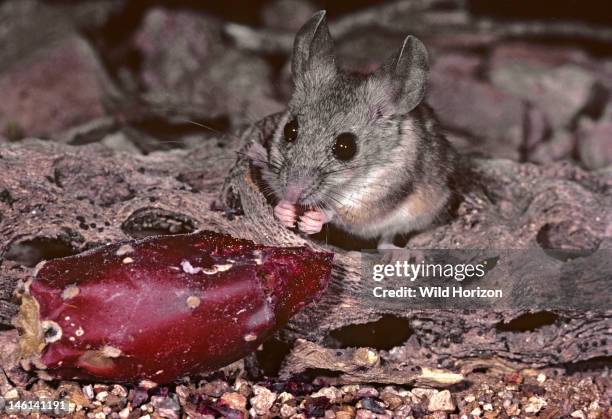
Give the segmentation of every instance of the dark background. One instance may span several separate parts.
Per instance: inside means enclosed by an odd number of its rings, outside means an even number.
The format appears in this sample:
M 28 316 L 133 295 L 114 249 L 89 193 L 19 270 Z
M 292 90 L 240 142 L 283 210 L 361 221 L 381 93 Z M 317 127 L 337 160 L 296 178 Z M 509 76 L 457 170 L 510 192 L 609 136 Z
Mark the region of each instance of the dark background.
M 340 64 L 350 70 L 365 73 L 372 71 L 401 44 L 404 35 L 415 34 L 424 42 L 430 52 L 430 87 L 427 100 L 434 107 L 450 140 L 463 153 L 539 163 L 566 160 L 595 171 L 612 164 L 612 12 L 608 1 L 509 1 L 463 0 L 349 1 L 301 0 L 210 1 L 112 0 L 79 1 L 57 0 L 6 0 L 0 3 L 0 88 L 5 99 L 0 104 L 0 141 L 17 141 L 31 136 L 76 145 L 100 142 L 117 150 L 145 154 L 158 150 L 197 147 L 207 138 L 234 132 L 268 114 L 281 110 L 291 94 L 289 63 L 293 35 L 315 10 L 326 9 Z

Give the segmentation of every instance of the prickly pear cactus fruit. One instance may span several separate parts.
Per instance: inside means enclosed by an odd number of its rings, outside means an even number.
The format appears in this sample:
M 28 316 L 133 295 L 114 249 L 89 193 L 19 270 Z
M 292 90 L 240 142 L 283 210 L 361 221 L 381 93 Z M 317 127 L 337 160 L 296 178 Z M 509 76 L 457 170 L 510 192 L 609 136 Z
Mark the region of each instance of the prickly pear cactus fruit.
M 105 246 L 79 255 L 49 261 L 40 267 L 22 297 L 21 311 L 15 322 L 21 331 L 22 366 L 36 369 L 42 375 L 65 379 L 89 379 L 119 381 L 151 380 L 160 383 L 169 382 L 185 375 L 215 370 L 241 358 L 258 347 L 264 339 L 286 323 L 291 316 L 322 293 L 330 277 L 332 255 L 303 248 L 268 247 L 226 235 L 205 231 L 191 234 L 157 237 Z

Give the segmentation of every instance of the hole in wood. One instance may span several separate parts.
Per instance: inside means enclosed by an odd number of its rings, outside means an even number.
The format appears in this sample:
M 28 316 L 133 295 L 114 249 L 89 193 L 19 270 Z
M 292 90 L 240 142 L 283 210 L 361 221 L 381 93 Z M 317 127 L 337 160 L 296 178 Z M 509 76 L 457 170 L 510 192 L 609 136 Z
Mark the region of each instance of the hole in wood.
M 586 230 L 577 226 L 572 221 L 565 221 L 558 223 L 547 223 L 541 227 L 535 239 L 543 249 L 557 249 L 569 251 L 574 250 L 578 252 L 588 250 L 598 250 L 601 240 L 590 233 Z
M 291 349 L 291 345 L 285 342 L 280 341 L 276 339 L 270 339 L 264 342 L 262 350 L 256 352 L 256 356 L 259 366 L 262 370 L 265 376 L 277 376 L 282 364 L 285 358 L 289 353 Z
M 542 311 L 540 312 L 523 314 L 507 323 L 499 323 L 496 327 L 497 332 L 522 332 L 533 331 L 544 326 L 555 324 L 558 320 L 559 316 L 553 313 L 546 311 Z
M 124 232 L 130 236 L 137 239 L 158 235 L 170 235 L 190 233 L 196 230 L 196 221 L 184 215 L 157 208 L 144 208 L 136 211 L 130 215 L 126 221 L 124 221 L 121 227 Z
M 18 241 L 11 244 L 8 248 L 4 256 L 5 259 L 17 262 L 25 266 L 32 267 L 44 260 L 48 260 L 72 255 L 76 253 L 70 244 L 61 239 L 57 238 L 38 237 L 33 239 Z
M 391 315 L 384 315 L 377 321 L 364 324 L 346 326 L 331 332 L 329 336 L 336 344 L 338 348 L 359 347 L 368 347 L 380 350 L 389 350 L 397 346 L 403 345 L 413 333 L 408 320 Z
M 606 369 L 609 369 L 612 364 L 612 356 L 603 356 L 599 357 L 596 357 L 586 360 L 573 363 L 569 363 L 565 364 L 566 373 L 571 374 L 585 372 L 593 372 L 602 371 Z

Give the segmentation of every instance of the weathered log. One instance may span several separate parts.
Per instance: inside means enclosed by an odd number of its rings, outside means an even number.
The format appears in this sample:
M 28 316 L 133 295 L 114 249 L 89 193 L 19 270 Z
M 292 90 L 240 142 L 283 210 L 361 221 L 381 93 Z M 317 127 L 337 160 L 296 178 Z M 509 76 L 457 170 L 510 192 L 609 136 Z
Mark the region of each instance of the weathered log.
M 16 284 L 28 278 L 38 260 L 73 254 L 102 244 L 131 237 L 192 231 L 202 228 L 228 233 L 264 244 L 299 245 L 330 249 L 324 243 L 308 240 L 282 227 L 273 217 L 271 208 L 251 177 L 247 160 L 239 160 L 225 186 L 239 200 L 244 214 L 231 214 L 219 210 L 219 195 L 227 173 L 245 139 L 258 140 L 270 134 L 271 118 L 247 130 L 242 140 L 235 137 L 206 142 L 197 150 L 179 150 L 140 156 L 115 153 L 98 144 L 75 147 L 33 140 L 6 145 L 0 150 L 0 320 L 8 327 L 16 306 L 11 294 Z M 321 301 L 296 317 L 279 337 L 291 343 L 301 337 L 311 343 L 297 342 L 281 373 L 285 375 L 318 368 L 337 372 L 347 381 L 389 382 L 412 368 L 445 368 L 466 373 L 477 368 L 499 369 L 574 365 L 610 356 L 612 323 L 609 310 L 572 312 L 556 310 L 534 313 L 518 310 L 459 311 L 453 310 L 412 310 L 404 305 L 381 302 L 373 305 L 361 276 L 359 255 L 335 246 L 334 280 Z M 539 166 L 502 160 L 478 160 L 473 162 L 474 177 L 482 180 L 482 190 L 467 194 L 450 222 L 414 236 L 408 245 L 421 248 L 531 248 L 538 247 L 612 248 L 612 172 L 587 172 L 567 163 Z M 400 340 L 375 341 L 346 339 L 362 332 L 378 332 L 387 327 L 396 328 Z M 384 368 L 365 370 L 351 346 L 369 346 Z M 427 380 L 417 373 L 397 382 L 423 382 Z M 344 362 L 330 362 L 332 353 Z

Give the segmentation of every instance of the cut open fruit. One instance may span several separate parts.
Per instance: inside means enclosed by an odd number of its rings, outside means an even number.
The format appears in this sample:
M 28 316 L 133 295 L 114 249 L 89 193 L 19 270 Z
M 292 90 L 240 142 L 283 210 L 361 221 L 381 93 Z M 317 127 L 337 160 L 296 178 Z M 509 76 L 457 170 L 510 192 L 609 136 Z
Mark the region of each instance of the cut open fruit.
M 131 382 L 146 379 L 159 383 L 169 382 L 185 375 L 211 371 L 232 363 L 253 351 L 269 336 L 305 305 L 317 299 L 324 290 L 330 278 L 332 255 L 303 248 L 269 247 L 218 233 L 203 231 L 190 234 L 157 237 L 105 246 L 79 255 L 49 261 L 39 268 L 22 297 L 21 310 L 15 321 L 21 332 L 20 342 L 22 366 L 40 371 L 41 375 L 64 379 L 88 379 Z

